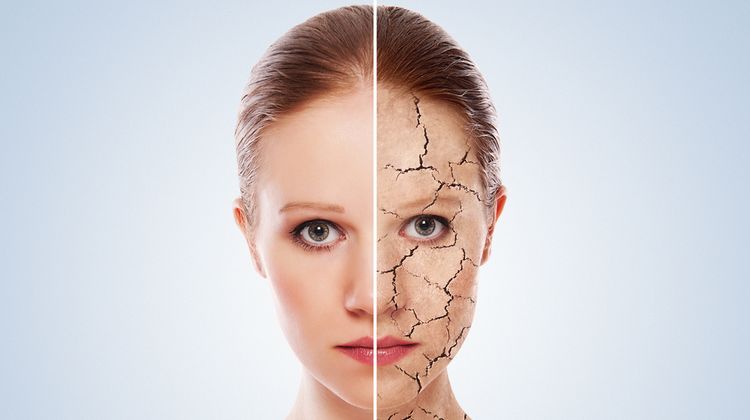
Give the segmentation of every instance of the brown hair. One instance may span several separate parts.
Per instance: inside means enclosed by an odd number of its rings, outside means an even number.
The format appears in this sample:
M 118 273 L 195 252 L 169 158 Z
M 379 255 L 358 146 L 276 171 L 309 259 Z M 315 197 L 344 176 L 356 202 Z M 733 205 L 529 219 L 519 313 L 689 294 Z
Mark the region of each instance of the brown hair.
M 242 201 L 248 210 L 248 224 L 252 226 L 254 218 L 254 185 L 260 158 L 260 140 L 263 129 L 282 115 L 310 100 L 372 80 L 373 18 L 372 6 L 345 7 L 322 13 L 294 27 L 273 44 L 253 68 L 242 98 L 238 122 L 235 133 Z M 377 82 L 401 87 L 411 92 L 446 101 L 454 106 L 466 122 L 482 172 L 488 204 L 492 204 L 496 193 L 501 187 L 499 172 L 499 142 L 495 122 L 495 111 L 489 96 L 487 84 L 466 52 L 440 27 L 413 11 L 393 6 L 379 6 L 377 12 Z

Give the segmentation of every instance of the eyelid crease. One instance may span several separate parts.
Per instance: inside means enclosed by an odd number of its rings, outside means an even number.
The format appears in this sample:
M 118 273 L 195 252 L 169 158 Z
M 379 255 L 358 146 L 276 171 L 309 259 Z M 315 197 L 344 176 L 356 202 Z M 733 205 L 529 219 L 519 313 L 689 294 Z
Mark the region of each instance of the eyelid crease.
M 398 235 L 416 242 L 427 245 L 431 245 L 443 239 L 452 229 L 452 224 L 447 218 L 432 214 L 419 214 L 408 218 L 405 222 L 404 222 L 399 230 Z M 437 222 L 442 224 L 444 228 L 442 233 L 439 236 L 425 240 L 416 239 L 405 235 L 405 229 L 419 217 L 428 217 L 432 218 Z
M 328 251 L 330 250 L 339 243 L 347 238 L 346 232 L 337 224 L 331 221 L 323 219 L 311 219 L 303 222 L 294 227 L 289 233 L 291 236 L 293 241 L 307 251 Z M 325 223 L 337 231 L 340 236 L 335 242 L 324 245 L 313 245 L 301 238 L 301 231 L 313 223 Z
M 301 232 L 304 228 L 314 223 L 324 223 L 329 225 L 333 228 L 337 230 L 342 236 L 345 236 L 345 232 L 344 229 L 334 222 L 324 219 L 310 219 L 312 220 L 307 220 L 295 226 L 290 232 L 292 234 Z

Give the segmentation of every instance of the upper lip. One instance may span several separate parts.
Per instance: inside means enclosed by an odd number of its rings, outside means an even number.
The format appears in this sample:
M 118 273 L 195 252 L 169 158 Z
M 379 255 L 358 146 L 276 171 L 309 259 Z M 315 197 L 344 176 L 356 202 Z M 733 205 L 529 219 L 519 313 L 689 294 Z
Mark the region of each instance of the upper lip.
M 377 340 L 377 348 L 385 348 L 408 345 L 414 345 L 418 343 L 410 341 L 403 340 L 389 335 L 382 337 Z M 356 340 L 336 346 L 339 347 L 354 347 L 373 348 L 374 342 L 373 337 L 362 337 Z

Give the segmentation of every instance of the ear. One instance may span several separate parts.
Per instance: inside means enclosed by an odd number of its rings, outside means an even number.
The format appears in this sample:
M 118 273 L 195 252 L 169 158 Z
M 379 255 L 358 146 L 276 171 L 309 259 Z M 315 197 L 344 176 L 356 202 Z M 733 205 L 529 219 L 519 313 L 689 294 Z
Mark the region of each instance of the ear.
M 480 264 L 484 264 L 488 260 L 491 253 L 491 247 L 495 226 L 503 210 L 506 200 L 506 191 L 505 186 L 501 186 L 498 190 L 495 196 L 495 203 L 493 207 L 493 214 L 489 226 L 485 242 L 482 256 Z
M 236 224 L 242 233 L 248 246 L 255 269 L 261 277 L 266 278 L 266 273 L 263 266 L 255 245 L 254 235 L 251 234 L 248 224 L 248 211 L 242 200 L 239 197 L 233 200 L 233 213 Z

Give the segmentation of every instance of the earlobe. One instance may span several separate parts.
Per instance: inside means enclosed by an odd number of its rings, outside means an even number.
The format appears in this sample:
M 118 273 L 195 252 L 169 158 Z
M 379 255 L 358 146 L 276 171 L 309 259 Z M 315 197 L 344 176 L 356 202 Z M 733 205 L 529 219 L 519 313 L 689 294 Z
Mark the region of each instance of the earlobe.
M 266 274 L 259 255 L 256 248 L 254 240 L 249 230 L 247 214 L 247 210 L 241 198 L 236 198 L 233 202 L 233 215 L 236 223 L 247 243 L 251 256 L 252 261 L 255 269 L 261 277 L 266 278 Z
M 503 210 L 506 200 L 506 190 L 504 186 L 501 186 L 497 192 L 493 212 L 493 217 L 489 225 L 482 256 L 480 264 L 484 264 L 488 260 L 491 254 L 491 248 L 494 231 L 496 224 Z

